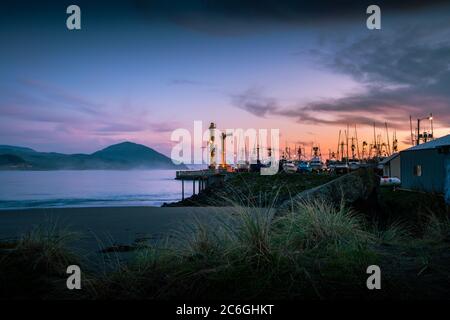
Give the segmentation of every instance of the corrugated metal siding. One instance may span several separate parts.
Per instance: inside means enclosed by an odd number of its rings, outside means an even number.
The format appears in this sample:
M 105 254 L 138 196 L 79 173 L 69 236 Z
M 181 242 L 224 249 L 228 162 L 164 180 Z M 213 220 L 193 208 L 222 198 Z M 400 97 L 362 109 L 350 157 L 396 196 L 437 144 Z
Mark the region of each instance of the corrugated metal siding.
M 402 187 L 409 189 L 420 190 L 422 191 L 443 193 L 445 188 L 447 172 L 446 162 L 449 157 L 449 154 L 442 154 L 438 153 L 437 149 L 424 149 L 426 150 L 405 151 L 401 153 L 401 177 Z M 414 176 L 414 166 L 421 165 L 422 176 Z
M 399 156 L 394 158 L 388 162 L 383 166 L 383 176 L 394 177 L 399 178 L 400 180 L 401 174 L 400 167 L 401 163 L 400 161 L 400 157 Z
M 400 179 L 401 177 L 401 157 L 395 157 L 391 162 L 391 177 L 396 177 Z

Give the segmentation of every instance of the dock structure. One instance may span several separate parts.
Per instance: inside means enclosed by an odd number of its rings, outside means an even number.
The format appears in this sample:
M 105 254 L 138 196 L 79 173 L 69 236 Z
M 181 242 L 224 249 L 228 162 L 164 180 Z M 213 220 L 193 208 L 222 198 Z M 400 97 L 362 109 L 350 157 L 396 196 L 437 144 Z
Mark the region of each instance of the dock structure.
M 185 189 L 184 185 L 185 181 L 193 181 L 193 191 L 192 195 L 196 195 L 196 188 L 199 194 L 203 190 L 212 185 L 220 183 L 224 181 L 225 175 L 224 173 L 209 169 L 206 170 L 192 170 L 176 171 L 176 175 L 175 180 L 181 180 L 182 184 L 182 200 L 186 199 L 185 198 Z M 196 180 L 197 182 L 197 188 L 196 185 Z

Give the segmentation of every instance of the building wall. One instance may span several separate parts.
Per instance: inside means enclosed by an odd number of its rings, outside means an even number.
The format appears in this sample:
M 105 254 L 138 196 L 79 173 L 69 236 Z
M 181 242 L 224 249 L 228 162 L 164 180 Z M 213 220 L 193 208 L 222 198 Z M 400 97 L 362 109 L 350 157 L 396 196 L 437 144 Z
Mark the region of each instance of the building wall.
M 391 172 L 391 177 L 396 177 L 400 179 L 401 177 L 401 156 L 398 156 L 392 160 L 390 164 Z
M 445 199 L 447 204 L 450 204 L 450 157 L 447 157 L 446 162 L 446 174 L 445 191 Z
M 394 177 L 396 177 L 400 179 L 401 175 L 401 173 L 400 169 L 401 165 L 400 156 L 398 156 L 392 160 L 385 165 L 384 164 L 383 171 L 383 176 Z
M 401 166 L 401 180 L 403 188 L 431 192 L 445 193 L 445 189 L 447 173 L 447 162 L 450 154 L 437 153 L 439 152 L 435 149 L 424 149 L 426 150 L 403 151 L 400 158 Z M 414 174 L 416 166 L 420 166 L 421 172 L 421 176 L 417 176 Z
M 386 164 L 383 167 L 383 177 L 390 177 L 390 163 Z

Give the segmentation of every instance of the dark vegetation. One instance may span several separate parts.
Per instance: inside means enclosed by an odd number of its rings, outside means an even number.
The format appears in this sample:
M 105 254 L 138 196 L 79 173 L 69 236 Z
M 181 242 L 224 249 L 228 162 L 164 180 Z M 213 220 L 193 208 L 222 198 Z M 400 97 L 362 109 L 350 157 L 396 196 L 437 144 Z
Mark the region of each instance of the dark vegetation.
M 283 193 L 280 186 L 276 192 L 269 184 L 251 182 L 250 187 L 254 192 L 231 199 L 230 216 L 212 224 L 195 221 L 185 230 L 180 231 L 158 245 L 145 244 L 133 251 L 134 259 L 128 263 L 118 263 L 108 272 L 98 272 L 68 251 L 64 245 L 67 235 L 54 229 L 50 232 L 35 232 L 16 243 L 5 243 L 0 251 L 1 298 L 23 298 L 27 297 L 82 299 L 181 299 L 185 300 L 238 299 L 424 299 L 448 298 L 450 291 L 450 228 L 449 213 L 442 196 L 381 189 L 369 200 L 370 207 L 358 203 L 353 208 L 344 202 L 334 204 L 321 200 L 301 201 L 292 206 L 293 210 L 282 215 L 275 215 L 276 206 L 266 205 L 258 215 L 252 209 L 259 206 L 263 192 L 271 192 L 271 203 L 276 205 L 278 195 Z M 65 267 L 72 261 L 81 264 L 84 274 L 83 291 L 65 290 Z M 382 290 L 369 291 L 366 286 L 366 268 L 373 264 L 380 265 L 382 272 Z M 303 188 L 307 182 L 294 182 L 288 189 Z M 312 179 L 327 179 L 315 175 Z
M 232 206 L 238 203 L 244 205 L 268 207 L 269 206 L 276 206 L 291 198 L 295 195 L 301 192 L 324 184 L 336 178 L 337 177 L 326 174 L 313 174 L 309 175 L 293 174 L 286 174 L 283 172 L 276 175 L 270 176 L 264 176 L 257 173 L 236 173 L 226 180 L 223 185 L 212 186 L 200 193 L 179 202 L 166 204 L 166 206 Z
M 29 165 L 25 160 L 18 156 L 11 154 L 0 154 L 0 169 L 6 169 L 25 168 Z

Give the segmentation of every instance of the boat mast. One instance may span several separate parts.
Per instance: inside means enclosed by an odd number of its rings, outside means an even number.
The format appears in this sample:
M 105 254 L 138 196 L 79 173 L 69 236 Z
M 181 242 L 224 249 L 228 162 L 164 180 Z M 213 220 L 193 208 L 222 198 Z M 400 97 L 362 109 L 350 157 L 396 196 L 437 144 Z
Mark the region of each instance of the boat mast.
M 357 151 L 357 155 L 359 160 L 361 159 L 360 155 L 359 144 L 357 132 L 356 126 L 356 122 L 355 124 L 355 133 L 356 141 Z
M 337 151 L 338 157 L 340 153 L 340 146 L 341 134 L 341 130 L 339 130 L 338 142 Z
M 345 133 L 346 135 L 346 162 L 348 166 L 349 156 L 349 150 L 348 141 L 349 137 L 348 139 L 349 133 L 349 126 L 347 123 L 347 129 Z
M 388 125 L 386 121 L 385 124 L 386 132 L 388 147 L 388 156 L 392 155 L 391 154 L 391 148 L 389 136 L 388 129 Z

